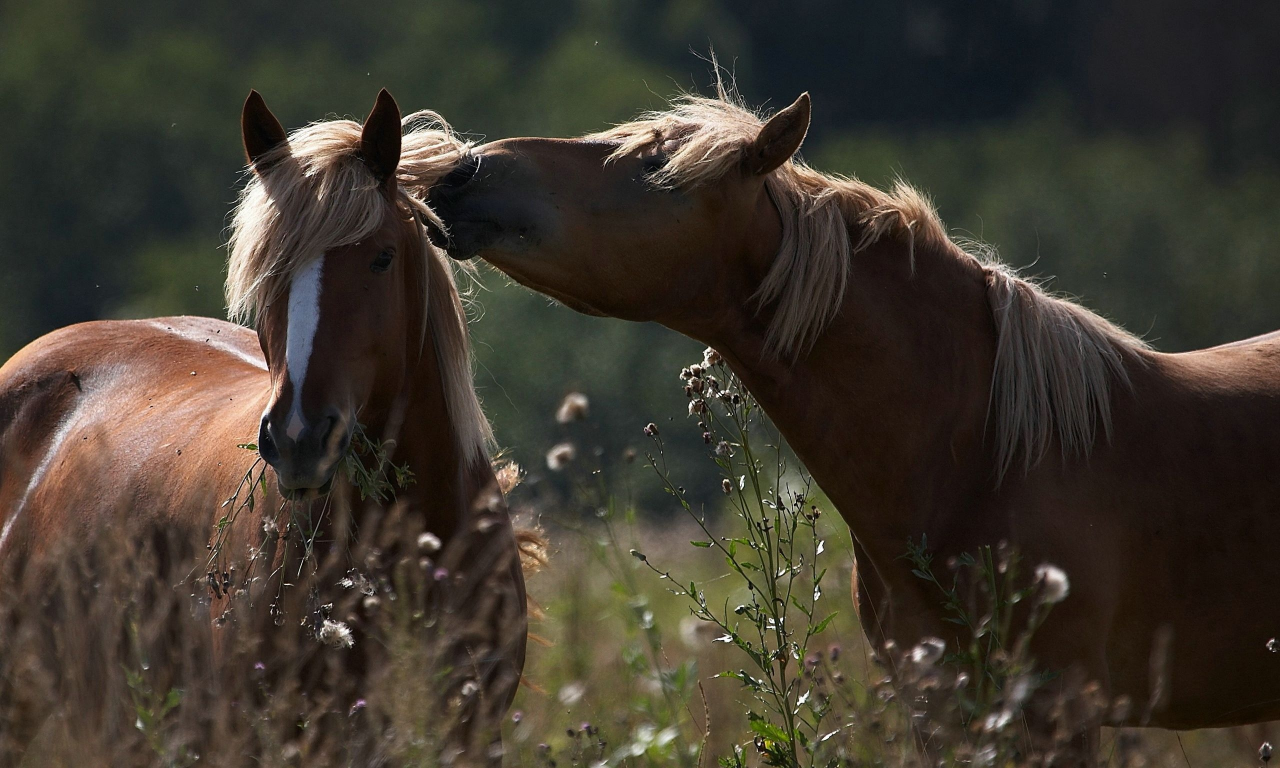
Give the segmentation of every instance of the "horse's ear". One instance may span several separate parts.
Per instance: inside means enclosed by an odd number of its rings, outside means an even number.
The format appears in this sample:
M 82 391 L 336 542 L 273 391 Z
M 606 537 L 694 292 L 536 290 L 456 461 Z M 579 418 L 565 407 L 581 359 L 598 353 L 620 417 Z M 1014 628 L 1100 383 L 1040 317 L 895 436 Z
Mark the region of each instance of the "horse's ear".
M 241 122 L 243 142 L 249 164 L 261 175 L 267 168 L 262 159 L 273 150 L 287 143 L 287 135 L 282 125 L 270 110 L 261 96 L 256 90 L 251 90 L 243 106 Z
M 400 159 L 402 135 L 401 115 L 398 105 L 388 91 L 384 88 L 380 92 L 373 108 L 364 123 L 361 138 L 361 157 L 380 184 L 387 185 L 393 180 Z
M 791 105 L 774 115 L 761 129 L 756 138 L 748 148 L 745 160 L 747 171 L 755 175 L 763 175 L 771 172 L 791 158 L 800 147 L 808 130 L 811 114 L 810 96 L 806 91 Z

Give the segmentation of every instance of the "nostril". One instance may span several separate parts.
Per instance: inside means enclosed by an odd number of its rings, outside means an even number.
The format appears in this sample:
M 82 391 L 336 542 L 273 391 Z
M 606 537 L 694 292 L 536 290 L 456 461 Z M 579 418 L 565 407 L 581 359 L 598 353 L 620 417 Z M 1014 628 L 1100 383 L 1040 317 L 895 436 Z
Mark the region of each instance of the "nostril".
M 271 435 L 269 419 L 265 416 L 261 421 L 258 439 L 258 450 L 261 457 L 269 463 L 275 463 L 279 458 L 279 452 L 274 440 Z
M 438 182 L 438 187 L 445 191 L 452 191 L 462 187 L 476 177 L 480 167 L 480 157 L 472 153 L 468 152 L 453 169 Z
M 325 418 L 325 422 L 322 426 L 316 433 L 319 437 L 319 445 L 325 448 L 332 448 L 331 442 L 334 436 L 335 431 L 342 421 L 340 412 L 335 408 L 330 408 L 326 413 Z

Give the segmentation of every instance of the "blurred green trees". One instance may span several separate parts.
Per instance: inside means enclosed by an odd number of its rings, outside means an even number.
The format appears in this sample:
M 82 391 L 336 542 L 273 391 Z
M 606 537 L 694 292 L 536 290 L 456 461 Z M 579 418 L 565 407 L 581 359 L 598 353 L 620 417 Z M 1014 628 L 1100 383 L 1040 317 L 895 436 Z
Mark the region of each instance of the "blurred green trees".
M 1280 148 L 1280 111 L 1275 101 L 1280 49 L 1265 43 L 1275 4 L 1233 1 L 1231 13 L 1205 15 L 1192 0 L 1177 0 L 1161 17 L 1160 33 L 1178 45 L 1143 31 L 1146 16 L 1107 2 L 949 4 L 934 0 L 895 4 L 803 0 L 783 6 L 758 0 L 571 0 L 536 4 L 508 0 L 394 0 L 360 7 L 328 0 L 205 4 L 0 0 L 0 108 L 5 116 L 0 171 L 0 356 L 56 327 L 96 317 L 178 313 L 222 314 L 223 230 L 242 168 L 237 113 L 250 87 L 260 90 L 288 128 L 331 115 L 364 115 L 379 87 L 388 86 L 405 109 L 432 108 L 479 139 L 516 135 L 569 135 L 597 129 L 710 80 L 709 64 L 694 54 L 713 47 L 752 103 L 785 104 L 806 88 L 815 96 L 815 122 L 804 154 L 815 166 L 881 183 L 898 173 L 934 194 L 944 218 L 958 231 L 994 244 L 1008 261 L 1057 278 L 1054 284 L 1169 350 L 1212 344 L 1280 327 Z M 641 425 L 684 408 L 671 378 L 698 346 L 660 328 L 580 317 L 483 270 L 474 329 L 480 366 L 476 377 L 502 443 L 532 471 L 560 435 L 551 415 L 562 394 L 576 388 L 592 396 L 594 435 L 578 436 L 585 456 L 598 443 L 607 462 L 638 438 Z M 1183 91 L 1160 86 L 1151 63 L 1187 74 Z

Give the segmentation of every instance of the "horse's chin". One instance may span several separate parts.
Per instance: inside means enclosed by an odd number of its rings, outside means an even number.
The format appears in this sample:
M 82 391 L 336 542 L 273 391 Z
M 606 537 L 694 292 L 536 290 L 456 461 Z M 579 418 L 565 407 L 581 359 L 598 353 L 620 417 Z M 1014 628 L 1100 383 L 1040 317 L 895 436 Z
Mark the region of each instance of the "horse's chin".
M 331 472 L 328 478 L 318 487 L 307 487 L 291 488 L 284 485 L 282 481 L 277 478 L 277 487 L 282 497 L 290 501 L 304 501 L 327 495 L 331 492 L 336 472 Z

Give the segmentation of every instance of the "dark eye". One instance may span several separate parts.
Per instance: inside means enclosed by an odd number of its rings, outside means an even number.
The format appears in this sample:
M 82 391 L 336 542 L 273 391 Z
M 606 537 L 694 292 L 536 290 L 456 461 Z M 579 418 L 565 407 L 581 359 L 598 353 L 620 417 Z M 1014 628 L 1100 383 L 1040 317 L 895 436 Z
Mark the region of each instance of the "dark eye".
M 382 273 L 388 270 L 394 258 L 394 249 L 388 249 L 380 252 L 370 266 L 371 271 L 375 273 Z
M 642 162 L 642 172 L 644 176 L 648 177 L 662 170 L 665 166 L 667 162 L 667 157 L 663 154 L 659 152 L 645 157 Z
M 665 168 L 671 154 L 679 150 L 681 143 L 672 139 L 667 139 L 654 146 L 642 159 L 642 176 L 649 177 Z

